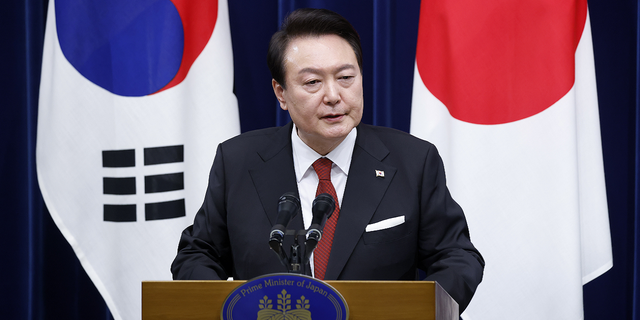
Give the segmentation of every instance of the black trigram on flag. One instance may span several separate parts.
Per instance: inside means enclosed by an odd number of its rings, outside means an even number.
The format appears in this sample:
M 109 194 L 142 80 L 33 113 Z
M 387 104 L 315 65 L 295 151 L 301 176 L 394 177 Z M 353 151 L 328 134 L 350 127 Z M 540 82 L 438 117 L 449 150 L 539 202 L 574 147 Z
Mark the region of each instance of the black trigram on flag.
M 146 169 L 154 167 L 155 171 L 161 171 L 167 173 L 135 175 L 148 170 L 141 171 L 136 169 L 136 154 L 135 149 L 117 150 L 107 150 L 102 152 L 102 168 L 113 168 L 114 172 L 124 173 L 114 177 L 103 177 L 103 194 L 108 195 L 122 196 L 126 203 L 122 204 L 104 203 L 104 221 L 119 222 L 131 222 L 137 220 L 137 208 L 136 199 L 140 198 L 138 184 L 143 182 L 144 195 L 150 195 L 175 191 L 184 190 L 184 172 L 175 172 L 175 168 L 169 164 L 184 163 L 184 145 L 143 148 L 144 168 Z M 185 200 L 183 195 L 180 199 L 156 202 L 150 202 L 144 201 L 144 213 L 146 221 L 176 218 L 185 216 Z M 163 165 L 167 168 L 163 170 Z

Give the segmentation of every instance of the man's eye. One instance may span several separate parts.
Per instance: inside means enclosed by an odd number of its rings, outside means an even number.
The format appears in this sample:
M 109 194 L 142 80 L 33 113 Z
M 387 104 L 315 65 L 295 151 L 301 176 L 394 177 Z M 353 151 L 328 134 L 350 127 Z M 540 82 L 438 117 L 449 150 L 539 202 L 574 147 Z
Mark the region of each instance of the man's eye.
M 309 81 L 305 84 L 312 85 L 318 83 L 318 80 L 312 80 L 310 81 Z

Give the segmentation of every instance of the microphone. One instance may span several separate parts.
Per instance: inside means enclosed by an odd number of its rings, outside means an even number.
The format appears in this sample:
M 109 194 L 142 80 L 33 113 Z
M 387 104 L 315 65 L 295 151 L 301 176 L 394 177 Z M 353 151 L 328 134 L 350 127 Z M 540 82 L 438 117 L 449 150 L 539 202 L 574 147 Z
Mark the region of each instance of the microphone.
M 312 205 L 312 210 L 313 216 L 312 220 L 311 225 L 307 233 L 307 239 L 310 236 L 315 237 L 315 232 L 321 232 L 325 221 L 331 216 L 335 208 L 335 203 L 333 197 L 327 193 L 322 193 L 315 198 Z M 320 241 L 321 234 L 319 234 L 317 240 Z
M 311 255 L 321 238 L 323 227 L 326 221 L 332 214 L 335 208 L 335 202 L 332 196 L 326 193 L 322 193 L 315 198 L 312 205 L 312 214 L 313 212 L 312 222 L 306 234 L 305 249 L 305 260 L 307 263 Z
M 300 202 L 296 194 L 292 192 L 287 192 L 280 197 L 278 203 L 278 214 L 276 219 L 276 223 L 271 229 L 269 242 L 270 246 L 276 253 L 280 253 L 283 239 L 286 231 L 286 227 L 294 216 L 300 211 Z

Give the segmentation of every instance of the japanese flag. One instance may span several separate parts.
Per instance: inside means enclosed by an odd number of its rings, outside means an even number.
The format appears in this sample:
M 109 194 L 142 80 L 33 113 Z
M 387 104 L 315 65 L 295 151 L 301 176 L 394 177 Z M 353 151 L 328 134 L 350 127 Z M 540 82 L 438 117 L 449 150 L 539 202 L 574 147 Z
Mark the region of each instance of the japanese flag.
M 233 66 L 227 4 L 225 0 L 143 0 L 139 1 L 51 0 L 49 4 L 42 68 L 36 157 L 38 178 L 44 199 L 53 219 L 73 248 L 84 268 L 98 289 L 116 320 L 141 318 L 141 282 L 145 280 L 171 280 L 170 265 L 176 253 L 180 232 L 193 221 L 193 216 L 201 204 L 217 144 L 240 132 L 237 101 L 233 93 Z
M 435 143 L 442 154 L 452 194 L 465 210 L 473 241 L 486 259 L 485 277 L 463 317 L 469 319 L 583 319 L 582 286 L 612 267 L 612 258 L 604 177 L 591 34 L 586 0 L 561 1 L 553 0 L 525 0 L 471 1 L 422 0 L 412 110 L 411 133 Z

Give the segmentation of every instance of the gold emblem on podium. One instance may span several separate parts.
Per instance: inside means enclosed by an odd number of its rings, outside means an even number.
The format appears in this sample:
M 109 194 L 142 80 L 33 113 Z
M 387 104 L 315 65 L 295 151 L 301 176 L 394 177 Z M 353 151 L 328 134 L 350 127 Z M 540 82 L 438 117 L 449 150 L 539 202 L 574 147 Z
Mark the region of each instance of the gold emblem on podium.
M 272 299 L 265 295 L 260 301 L 259 305 L 260 311 L 258 311 L 257 320 L 311 320 L 311 313 L 308 309 L 310 308 L 309 300 L 303 295 L 298 299 L 296 301 L 296 309 L 292 310 L 291 301 L 291 295 L 287 293 L 287 291 L 283 289 L 277 299 L 278 304 L 277 309 L 273 309 Z

